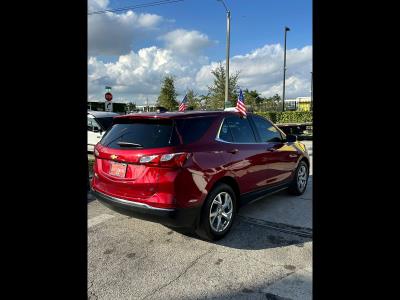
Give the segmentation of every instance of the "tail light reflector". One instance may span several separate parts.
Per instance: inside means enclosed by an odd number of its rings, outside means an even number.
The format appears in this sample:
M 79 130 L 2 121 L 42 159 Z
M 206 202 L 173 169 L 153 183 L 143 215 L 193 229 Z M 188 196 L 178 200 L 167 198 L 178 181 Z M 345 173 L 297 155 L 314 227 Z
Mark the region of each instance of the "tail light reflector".
M 156 155 L 144 156 L 141 157 L 139 161 L 141 164 L 152 165 L 150 166 L 172 167 L 182 167 L 186 161 L 189 155 L 188 153 L 181 152 L 179 153 L 172 153 Z

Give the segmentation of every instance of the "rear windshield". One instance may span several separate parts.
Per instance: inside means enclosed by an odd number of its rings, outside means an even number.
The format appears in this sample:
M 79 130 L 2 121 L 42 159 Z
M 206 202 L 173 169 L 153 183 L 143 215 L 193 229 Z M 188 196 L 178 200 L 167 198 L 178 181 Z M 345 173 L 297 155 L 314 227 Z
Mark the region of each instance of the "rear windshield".
M 105 135 L 100 142 L 101 145 L 111 148 L 118 149 L 136 149 L 157 148 L 171 146 L 175 146 L 181 144 L 190 144 L 200 139 L 208 129 L 213 121 L 213 117 L 198 117 L 198 118 L 171 120 L 172 119 L 138 119 L 134 120 L 130 119 L 119 119 Z

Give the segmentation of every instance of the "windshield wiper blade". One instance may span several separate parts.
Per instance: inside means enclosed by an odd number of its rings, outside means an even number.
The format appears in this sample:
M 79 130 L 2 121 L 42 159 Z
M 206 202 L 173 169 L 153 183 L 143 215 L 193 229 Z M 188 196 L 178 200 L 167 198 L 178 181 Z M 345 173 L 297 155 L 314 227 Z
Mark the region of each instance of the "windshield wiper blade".
M 117 142 L 118 145 L 122 147 L 130 147 L 143 148 L 143 145 L 135 143 L 127 142 L 119 141 L 121 142 Z

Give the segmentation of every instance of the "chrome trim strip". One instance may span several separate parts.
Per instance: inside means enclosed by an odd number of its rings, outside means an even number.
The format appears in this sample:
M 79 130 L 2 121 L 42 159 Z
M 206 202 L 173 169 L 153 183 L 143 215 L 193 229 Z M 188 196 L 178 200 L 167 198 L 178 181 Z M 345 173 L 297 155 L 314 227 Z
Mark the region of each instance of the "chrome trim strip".
M 120 204 L 126 205 L 134 207 L 143 208 L 154 210 L 163 211 L 173 211 L 174 209 L 161 208 L 157 208 L 143 203 L 132 201 L 127 200 L 107 195 L 94 189 L 92 189 L 94 193 L 94 196 L 96 196 L 96 193 L 100 194 L 100 195 L 108 200 L 116 202 Z

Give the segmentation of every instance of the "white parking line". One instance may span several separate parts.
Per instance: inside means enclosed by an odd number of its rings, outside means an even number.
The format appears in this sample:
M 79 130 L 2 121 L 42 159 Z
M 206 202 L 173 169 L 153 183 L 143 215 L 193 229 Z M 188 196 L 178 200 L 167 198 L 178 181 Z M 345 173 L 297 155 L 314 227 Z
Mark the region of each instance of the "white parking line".
M 103 222 L 109 219 L 114 217 L 113 215 L 105 214 L 101 214 L 101 215 L 94 217 L 88 220 L 88 228 L 92 227 L 93 226 Z

